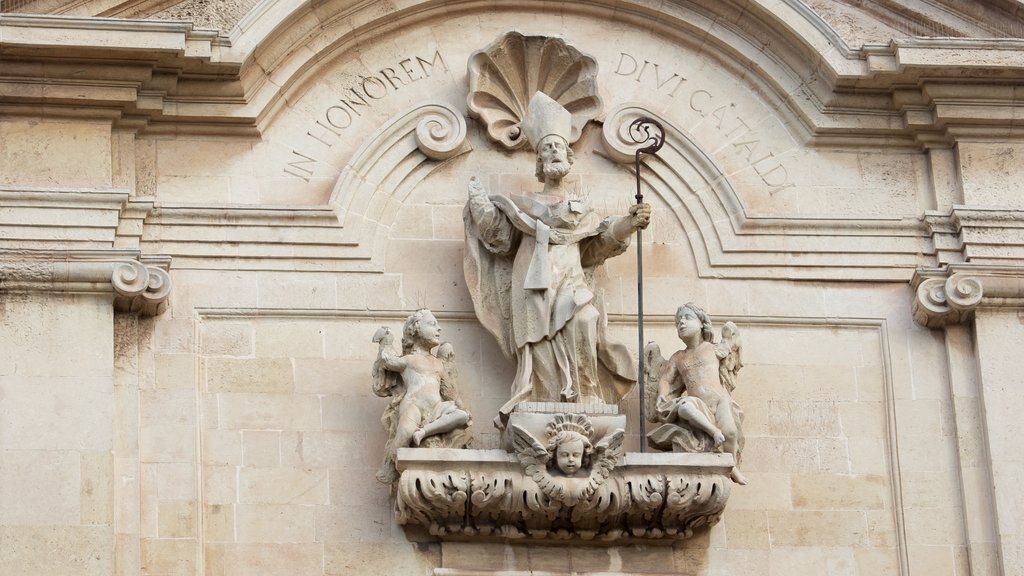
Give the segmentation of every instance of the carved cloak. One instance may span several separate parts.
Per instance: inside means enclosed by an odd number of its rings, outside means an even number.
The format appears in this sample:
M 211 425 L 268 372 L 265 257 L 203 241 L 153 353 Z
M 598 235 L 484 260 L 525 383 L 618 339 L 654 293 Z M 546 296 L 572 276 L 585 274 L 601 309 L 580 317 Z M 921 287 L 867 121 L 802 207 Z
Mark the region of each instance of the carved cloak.
M 518 369 L 510 400 L 500 410 L 503 419 L 519 402 L 527 400 L 559 401 L 558 397 L 537 397 L 530 369 L 532 348 L 553 344 L 576 312 L 591 303 L 598 312 L 595 353 L 598 361 L 600 395 L 605 402 L 617 402 L 636 381 L 636 367 L 632 357 L 624 346 L 607 338 L 606 319 L 602 300 L 593 285 L 593 269 L 608 258 L 622 253 L 629 244 L 611 238 L 608 219 L 602 222 L 592 211 L 571 206 L 574 201 L 564 201 L 550 206 L 528 199 L 491 196 L 489 206 L 478 206 L 475 216 L 471 198 L 465 207 L 466 247 L 464 258 L 464 272 L 477 316 L 486 329 L 494 336 L 506 357 L 516 360 Z M 567 259 L 576 261 L 570 266 L 565 266 Z

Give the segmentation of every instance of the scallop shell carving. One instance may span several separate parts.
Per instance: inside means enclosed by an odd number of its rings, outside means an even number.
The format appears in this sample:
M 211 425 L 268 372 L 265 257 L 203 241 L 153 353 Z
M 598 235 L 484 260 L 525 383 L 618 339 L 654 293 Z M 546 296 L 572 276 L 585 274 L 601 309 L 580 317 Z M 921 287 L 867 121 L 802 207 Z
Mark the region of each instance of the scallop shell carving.
M 584 125 L 600 113 L 602 103 L 597 91 L 596 78 L 598 67 L 594 59 L 583 54 L 560 38 L 545 36 L 526 36 L 517 32 L 509 32 L 485 49 L 470 56 L 468 68 L 469 84 L 468 106 L 471 114 L 486 126 L 489 137 L 509 149 L 519 149 L 528 143 L 520 127 L 532 95 L 538 91 L 544 92 L 572 113 L 572 132 L 569 144 L 573 143 L 580 137 Z

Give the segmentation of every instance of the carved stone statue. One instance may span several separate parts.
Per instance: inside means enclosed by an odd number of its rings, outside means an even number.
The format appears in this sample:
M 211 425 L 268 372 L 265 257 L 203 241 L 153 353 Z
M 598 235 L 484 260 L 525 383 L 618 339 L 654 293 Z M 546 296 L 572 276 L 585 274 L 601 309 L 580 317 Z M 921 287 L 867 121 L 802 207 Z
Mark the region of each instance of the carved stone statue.
M 541 195 L 530 197 L 487 195 L 478 179 L 471 179 L 464 217 L 466 229 L 465 275 L 477 315 L 485 327 L 494 335 L 507 357 L 516 359 L 517 370 L 509 402 L 500 409 L 500 423 L 503 427 L 511 410 L 522 401 L 617 402 L 635 381 L 636 367 L 626 348 L 606 338 L 604 307 L 593 285 L 593 270 L 607 259 L 623 253 L 636 230 L 648 226 L 651 208 L 645 204 L 634 205 L 627 215 L 602 220 L 588 205 L 587 195 L 563 182 L 573 163 L 573 153 L 568 144 L 572 125 L 572 114 L 543 93 L 536 92 L 522 125 L 528 141 L 537 153 L 536 176 L 544 185 Z
M 379 344 L 378 355 L 372 369 L 374 394 L 393 399 L 380 419 L 388 435 L 383 465 L 376 478 L 383 483 L 393 483 L 398 477 L 395 463 L 398 447 L 466 447 L 472 441 L 467 429 L 471 423 L 471 416 L 465 408 L 457 390 L 457 374 L 454 363 L 454 354 L 450 343 L 440 343 L 441 329 L 431 310 L 421 309 L 409 316 L 404 324 L 401 356 L 392 349 L 393 337 L 389 328 L 382 327 L 374 334 L 373 341 Z
M 509 401 L 498 410 L 501 449 L 439 451 L 397 447 L 416 443 L 417 432 L 394 432 L 387 449 L 402 473 L 393 487 L 398 524 L 443 539 L 561 541 L 620 543 L 684 538 L 720 520 L 735 481 L 743 482 L 736 465 L 742 445 L 741 413 L 729 394 L 741 364 L 736 326 L 726 325 L 723 354 L 711 342 L 710 326 L 704 313 L 681 307 L 678 326 L 687 348 L 666 361 L 655 348 L 646 351 L 660 361 L 657 371 L 644 373 L 652 390 L 662 389 L 657 403 L 662 424 L 649 441 L 666 452 L 625 453 L 623 440 L 627 419 L 616 404 L 637 380 L 635 356 L 607 337 L 605 311 L 593 274 L 603 262 L 624 252 L 636 231 L 648 226 L 652 209 L 642 203 L 626 214 L 602 219 L 590 208 L 588 195 L 567 178 L 574 161 L 571 145 L 580 138 L 589 120 L 600 114 L 596 61 L 557 38 L 510 33 L 470 58 L 468 108 L 495 145 L 511 152 L 529 144 L 536 153 L 535 174 L 544 187 L 539 193 L 489 195 L 479 179 L 471 177 L 464 214 L 466 234 L 464 270 L 477 317 L 517 368 Z M 424 421 L 411 429 L 426 431 L 431 426 Z M 428 350 L 437 345 L 437 337 L 421 347 Z M 445 409 L 429 411 L 445 419 Z M 609 144 L 619 157 L 626 153 Z
M 593 428 L 587 416 L 580 414 L 558 414 L 547 427 L 547 441 L 545 445 L 523 428 L 512 423 L 513 447 L 526 473 L 547 497 L 571 507 L 583 500 L 587 500 L 606 479 L 621 458 L 624 433 L 622 429 L 615 430 L 595 444 L 591 439 Z
M 738 372 L 742 365 L 739 333 L 734 323 L 730 322 L 723 327 L 721 341 L 715 345 L 710 320 L 705 312 L 694 304 L 688 303 L 678 308 L 675 318 L 678 335 L 687 347 L 676 352 L 666 361 L 655 343 L 648 344 L 645 351 L 648 362 L 647 384 L 654 399 L 653 420 L 664 424 L 647 434 L 649 445 L 658 449 L 679 452 L 726 452 L 734 455 L 736 464 L 731 473 L 732 481 L 746 485 L 746 480 L 739 470 L 740 457 L 744 441 L 742 430 L 743 412 L 731 396 Z

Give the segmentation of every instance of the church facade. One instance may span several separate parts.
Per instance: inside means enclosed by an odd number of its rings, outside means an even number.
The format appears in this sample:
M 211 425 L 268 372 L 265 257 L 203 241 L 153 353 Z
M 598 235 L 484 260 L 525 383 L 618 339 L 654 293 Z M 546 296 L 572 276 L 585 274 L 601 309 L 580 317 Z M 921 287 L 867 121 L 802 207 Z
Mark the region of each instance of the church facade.
M 0 2 L 0 573 L 21 575 L 228 576 L 685 574 L 1010 576 L 1024 572 L 1024 201 L 1024 12 L 1012 0 L 880 0 L 595 0 L 584 2 L 442 0 L 26 1 Z M 491 513 L 523 529 L 495 530 L 471 510 L 517 466 L 482 455 L 509 447 L 502 419 L 519 367 L 477 312 L 477 278 L 466 272 L 466 204 L 476 186 L 505 197 L 540 194 L 534 155 L 521 125 L 535 90 L 551 95 L 571 113 L 572 195 L 602 217 L 635 213 L 638 191 L 650 207 L 650 222 L 622 253 L 585 273 L 600 307 L 600 331 L 639 357 L 637 306 L 642 302 L 644 337 L 669 354 L 682 347 L 675 311 L 689 301 L 706 310 L 717 334 L 728 323 L 742 335 L 742 370 L 730 395 L 743 410 L 742 484 L 725 482 L 726 500 L 702 527 L 649 529 L 674 503 L 666 496 L 641 513 L 634 477 L 625 531 L 601 515 L 531 530 L 535 517 L 496 506 Z M 391 401 L 375 394 L 373 368 L 385 326 L 400 341 L 407 316 L 428 307 L 446 343 L 434 355 L 456 370 L 471 449 L 445 448 L 396 470 L 428 470 L 446 507 L 469 502 L 436 525 L 413 520 L 402 488 L 376 479 L 392 438 L 380 421 Z M 641 386 L 625 387 L 610 405 L 624 420 L 621 463 L 661 474 L 642 429 Z M 661 125 L 663 144 L 637 164 L 629 125 L 640 117 Z

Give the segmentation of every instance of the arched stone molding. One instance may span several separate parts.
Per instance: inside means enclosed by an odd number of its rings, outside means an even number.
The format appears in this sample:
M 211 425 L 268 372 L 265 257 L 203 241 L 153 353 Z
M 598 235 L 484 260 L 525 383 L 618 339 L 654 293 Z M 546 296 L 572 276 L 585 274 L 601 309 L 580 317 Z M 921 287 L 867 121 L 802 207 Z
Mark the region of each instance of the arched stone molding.
M 291 207 L 161 205 L 145 223 L 160 227 L 160 235 L 143 243 L 149 251 L 176 254 L 176 268 L 217 268 L 254 270 L 383 271 L 383 253 L 389 230 L 404 198 L 441 162 L 469 151 L 466 122 L 461 113 L 444 104 L 423 104 L 397 115 L 376 130 L 352 156 L 337 179 L 327 205 L 307 208 Z M 216 250 L 194 250 L 196 227 L 215 229 L 221 238 Z
M 510 2 L 418 0 L 401 6 L 372 2 L 356 5 L 265 2 L 244 19 L 228 38 L 183 24 L 0 15 L 4 49 L 23 58 L 58 58 L 85 46 L 90 50 L 75 54 L 82 72 L 63 85 L 59 74 L 46 78 L 47 90 L 0 96 L 4 109 L 30 113 L 45 104 L 53 114 L 96 114 L 143 130 L 172 130 L 177 134 L 254 134 L 271 123 L 288 96 L 296 95 L 333 57 L 397 29 L 484 10 L 514 11 L 520 5 Z M 1001 129 L 989 114 L 983 118 L 970 110 L 979 85 L 949 82 L 966 70 L 1007 76 L 1020 68 L 1014 61 L 994 58 L 1021 47 L 1019 41 L 902 41 L 889 46 L 850 50 L 819 18 L 796 1 L 750 3 L 745 13 L 729 3 L 697 1 L 650 6 L 639 2 L 600 1 L 558 6 L 562 16 L 611 18 L 661 34 L 672 42 L 699 48 L 749 80 L 795 132 L 844 139 L 866 138 L 888 145 L 911 145 L 911 136 L 933 142 L 967 129 L 954 127 L 959 117 L 981 131 Z M 375 186 L 366 193 L 338 194 L 328 207 L 258 207 L 161 204 L 144 223 L 153 233 L 140 237 L 147 252 L 183 254 L 163 247 L 190 246 L 178 265 L 250 269 L 379 270 L 369 250 L 388 221 L 387 194 L 401 194 L 426 175 L 417 163 L 404 175 L 405 164 L 391 158 L 398 150 L 379 154 L 378 165 L 401 168 L 385 178 L 354 168 L 367 163 L 353 157 L 341 180 L 352 186 Z M 692 197 L 706 198 L 701 207 L 689 206 L 679 222 L 706 246 L 702 274 L 736 277 L 903 280 L 913 268 L 935 265 L 934 248 L 918 222 L 876 220 L 776 220 L 746 216 L 717 169 L 707 169 L 692 183 Z M 672 159 L 651 161 L 658 187 L 680 191 L 688 184 L 671 162 L 701 155 L 679 153 Z M 89 70 L 115 55 L 140 77 L 132 81 L 91 78 Z M 1008 105 L 994 107 L 1000 113 L 1013 114 L 1013 89 L 985 95 L 985 106 L 1004 97 Z M 191 80 L 186 96 L 176 73 L 186 70 Z M 70 104 L 61 86 L 86 94 Z M 843 238 L 822 246 L 821 231 Z M 933 76 L 916 88 L 906 87 L 926 74 Z M 362 231 L 375 240 L 358 248 Z M 40 83 L 41 78 L 14 78 L 14 82 Z M 958 46 L 955 57 L 934 59 Z M 364 212 L 372 221 L 373 229 L 363 229 Z M 339 233 L 334 208 L 345 226 Z M 383 195 L 374 191 L 378 185 L 392 191 Z M 372 198 L 384 206 L 362 206 Z M 217 264 L 222 256 L 235 259 L 231 263 Z
M 900 280 L 926 261 L 919 252 L 928 233 L 919 225 L 915 235 L 906 235 L 907 223 L 899 221 L 858 219 L 782 219 L 749 217 L 727 175 L 687 133 L 663 116 L 638 104 L 624 104 L 609 112 L 602 131 L 602 138 L 610 160 L 631 166 L 636 146 L 625 131 L 635 118 L 646 116 L 658 120 L 666 129 L 665 145 L 657 155 L 643 157 L 649 170 L 642 170 L 645 183 L 667 203 L 691 242 L 700 275 L 731 278 L 861 279 L 868 275 L 873 279 Z
M 354 154 L 352 159 L 343 170 L 331 194 L 329 204 L 337 209 L 339 218 L 348 240 L 359 244 L 359 254 L 368 256 L 374 261 L 374 270 L 383 266 L 383 252 L 389 229 L 404 199 L 440 162 L 470 151 L 465 120 L 461 113 L 443 104 L 424 104 L 397 116 L 382 126 L 369 141 Z
M 0 251 L 0 293 L 34 292 L 87 293 L 110 293 L 116 310 L 150 316 L 161 314 L 166 308 L 172 285 L 170 277 L 165 268 L 170 264 L 167 258 L 145 258 L 132 251 L 107 251 L 103 252 L 75 251 L 56 252 Z
M 916 271 L 911 284 L 917 294 L 912 305 L 913 318 L 919 325 L 934 328 L 966 322 L 973 318 L 974 311 L 981 306 L 1018 308 L 1024 306 L 1024 270 L 1016 266 L 991 266 L 963 264 L 950 266 L 946 269 L 923 269 Z
M 940 89 L 956 86 L 941 82 L 942 77 L 957 78 L 971 68 L 1008 71 L 1019 67 L 1005 56 L 1024 47 L 1020 40 L 912 39 L 853 50 L 821 17 L 798 0 L 756 0 L 739 5 L 709 0 L 663 3 L 653 9 L 648 3 L 602 1 L 559 4 L 558 14 L 591 15 L 633 25 L 674 41 L 719 54 L 723 64 L 759 83 L 808 135 L 843 140 L 867 135 L 906 139 L 908 128 L 920 134 L 910 135 L 924 142 L 947 141 L 945 121 L 975 123 L 978 117 L 961 106 L 937 106 L 927 91 L 907 87 L 908 76 L 916 82 L 926 77 Z M 439 10 L 447 17 L 482 10 L 513 10 L 522 5 L 514 0 L 497 2 L 428 0 L 401 6 L 370 3 L 353 6 L 342 0 L 333 0 L 312 8 L 301 4 L 276 26 L 268 19 L 281 16 L 278 5 L 269 3 L 238 24 L 232 34 L 233 45 L 251 53 L 269 81 L 259 83 L 259 90 L 276 90 L 276 86 L 298 85 L 314 74 L 310 48 L 321 58 L 358 46 L 368 31 L 381 34 L 438 16 Z M 945 63 L 942 56 L 954 49 L 957 62 Z M 871 87 L 875 93 L 867 97 L 858 88 Z M 251 99 L 277 101 L 279 94 Z M 945 93 L 939 97 L 948 103 L 953 94 Z M 1009 97 L 1004 103 L 1012 110 L 1014 101 Z
M 779 108 L 795 115 L 791 120 L 812 133 L 814 125 L 825 124 L 822 112 L 826 107 L 832 82 L 819 82 L 819 76 L 834 78 L 867 72 L 863 61 L 856 55 L 843 55 L 851 51 L 814 12 L 799 9 L 799 1 L 775 3 L 758 0 L 743 7 L 712 1 L 663 4 L 654 9 L 642 2 L 616 2 L 601 0 L 596 2 L 559 4 L 558 14 L 611 19 L 649 31 L 702 51 L 718 52 L 723 63 L 743 75 L 756 77 L 756 82 L 779 103 Z M 495 12 L 523 10 L 522 3 L 508 0 L 492 1 L 470 0 L 455 1 L 427 0 L 399 8 L 391 4 L 371 3 L 355 5 L 337 0 L 314 7 L 302 4 L 276 26 L 267 21 L 282 14 L 268 7 L 260 16 L 241 21 L 232 34 L 232 45 L 247 52 L 245 59 L 251 58 L 266 75 L 245 88 L 250 101 L 270 102 L 257 119 L 261 127 L 268 126 L 288 90 L 313 78 L 319 65 L 364 43 L 368 39 L 439 17 L 449 18 L 481 11 Z M 880 120 L 876 110 L 871 117 L 859 120 L 883 127 L 892 121 Z
M 420 0 L 399 5 L 382 1 L 355 3 L 343 0 L 312 3 L 287 0 L 265 0 L 242 19 L 227 37 L 180 22 L 109 20 L 7 14 L 0 16 L 4 52 L 26 59 L 72 56 L 80 63 L 65 75 L 47 68 L 46 76 L 32 77 L 34 67 L 21 67 L 10 79 L 22 83 L 45 83 L 48 89 L 30 93 L 0 94 L 0 100 L 13 109 L 47 104 L 53 114 L 81 115 L 84 109 L 128 127 L 146 131 L 251 134 L 268 126 L 290 92 L 315 76 L 322 63 L 398 29 L 478 11 L 514 11 L 523 5 L 512 0 Z M 809 137 L 832 143 L 869 139 L 905 145 L 947 145 L 963 135 L 991 135 L 1019 115 L 1013 89 L 986 89 L 962 81 L 969 76 L 978 82 L 1019 74 L 1022 65 L 1017 58 L 1024 41 L 1013 39 L 902 39 L 888 44 L 852 49 L 816 14 L 797 0 L 756 0 L 740 4 L 710 0 L 651 4 L 635 1 L 597 0 L 585 3 L 563 3 L 551 14 L 589 16 L 622 22 L 711 54 L 753 83 Z M 110 82 L 105 66 L 113 56 L 136 69 L 132 80 Z

